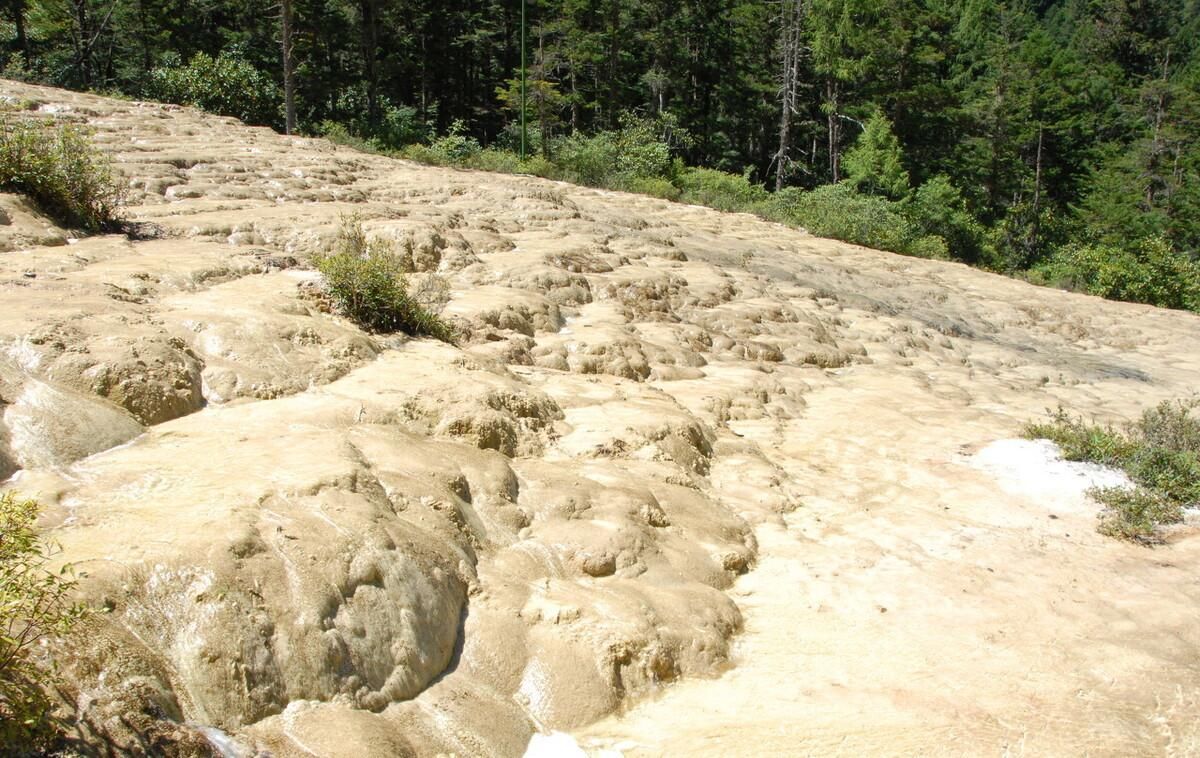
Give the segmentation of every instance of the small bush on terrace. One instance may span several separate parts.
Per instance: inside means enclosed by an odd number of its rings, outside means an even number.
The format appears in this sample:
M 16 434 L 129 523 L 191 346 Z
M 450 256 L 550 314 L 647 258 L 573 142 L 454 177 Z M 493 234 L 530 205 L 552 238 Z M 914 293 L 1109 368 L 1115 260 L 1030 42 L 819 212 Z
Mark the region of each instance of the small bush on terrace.
M 64 226 L 92 231 L 117 230 L 121 222 L 118 210 L 123 194 L 107 157 L 94 147 L 83 130 L 72 124 L 56 124 L 44 121 L 4 117 L 0 122 L 0 189 L 27 195 L 46 213 Z
M 1104 505 L 1099 530 L 1110 536 L 1150 543 L 1159 540 L 1159 527 L 1182 521 L 1184 508 L 1200 506 L 1200 419 L 1191 415 L 1198 401 L 1164 402 L 1145 412 L 1140 420 L 1122 430 L 1089 424 L 1059 408 L 1047 423 L 1026 426 L 1025 437 L 1049 439 L 1059 445 L 1065 459 L 1088 461 L 1122 468 L 1136 485 L 1136 489 L 1114 488 L 1093 489 L 1090 494 Z
M 457 337 L 453 328 L 432 311 L 433 303 L 423 302 L 418 293 L 410 292 L 402 260 L 395 252 L 392 244 L 385 240 L 367 238 L 360 219 L 355 216 L 344 219 L 333 252 L 316 258 L 315 265 L 324 276 L 327 289 L 335 304 L 342 313 L 368 331 L 377 332 L 402 331 L 412 335 L 426 335 L 453 344 Z
M 34 652 L 45 638 L 67 635 L 88 614 L 85 606 L 69 603 L 69 596 L 76 585 L 67 567 L 54 574 L 45 568 L 55 551 L 54 546 L 40 539 L 35 529 L 38 506 L 35 501 L 22 499 L 11 491 L 0 494 L 0 752 L 7 754 L 36 754 L 51 747 L 56 737 L 56 728 L 49 716 L 51 705 L 44 688 L 54 682 L 54 673 L 34 661 Z

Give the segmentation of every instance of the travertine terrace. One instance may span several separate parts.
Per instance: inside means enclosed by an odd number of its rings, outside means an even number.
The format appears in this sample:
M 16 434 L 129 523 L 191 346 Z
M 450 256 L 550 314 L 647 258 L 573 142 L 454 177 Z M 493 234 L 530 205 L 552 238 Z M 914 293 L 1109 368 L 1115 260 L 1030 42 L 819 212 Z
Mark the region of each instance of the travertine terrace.
M 7 82 L 0 89 L 23 117 L 86 121 L 131 187 L 127 213 L 143 234 L 75 239 L 17 196 L 0 195 L 0 481 L 45 503 L 43 525 L 82 574 L 84 595 L 109 611 L 58 657 L 80 739 L 133 754 L 270 753 L 275 756 L 520 755 L 535 731 L 575 731 L 582 744 L 648 753 L 1180 754 L 1197 749 L 1200 543 L 1187 525 L 1153 551 L 1100 537 L 1089 502 L 1055 503 L 1006 486 L 968 457 L 1058 404 L 1105 421 L 1132 417 L 1157 400 L 1190 395 L 1200 376 L 1200 317 L 1046 290 L 957 265 L 877 253 L 739 215 L 522 177 L 422 167 L 171 106 L 118 101 Z M 445 314 L 466 335 L 461 346 L 362 332 L 324 307 L 308 257 L 331 242 L 344 215 L 358 213 L 370 235 L 393 238 L 418 278 L 437 271 L 452 287 Z M 620 721 L 595 722 L 655 697 Z

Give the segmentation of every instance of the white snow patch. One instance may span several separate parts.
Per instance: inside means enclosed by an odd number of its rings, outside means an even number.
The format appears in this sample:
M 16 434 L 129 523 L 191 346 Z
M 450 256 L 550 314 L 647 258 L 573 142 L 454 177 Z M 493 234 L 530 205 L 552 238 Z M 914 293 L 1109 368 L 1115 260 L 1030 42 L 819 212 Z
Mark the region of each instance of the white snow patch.
M 1092 463 L 1066 461 L 1062 457 L 1060 448 L 1050 440 L 1002 439 L 991 443 L 967 460 L 967 464 L 994 477 L 1002 489 L 1010 494 L 1026 497 L 1044 505 L 1047 510 L 1062 512 L 1095 513 L 1097 505 L 1087 497 L 1087 491 L 1094 487 L 1133 487 L 1132 483 L 1124 473 L 1116 469 Z

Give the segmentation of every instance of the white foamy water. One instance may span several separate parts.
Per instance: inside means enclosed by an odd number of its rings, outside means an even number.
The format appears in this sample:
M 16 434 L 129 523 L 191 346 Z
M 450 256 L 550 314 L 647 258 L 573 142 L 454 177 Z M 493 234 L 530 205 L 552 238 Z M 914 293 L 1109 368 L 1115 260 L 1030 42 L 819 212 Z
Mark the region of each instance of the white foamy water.
M 196 725 L 196 729 L 201 732 L 222 758 L 243 758 L 249 754 L 248 750 L 225 732 L 215 727 L 202 725 Z

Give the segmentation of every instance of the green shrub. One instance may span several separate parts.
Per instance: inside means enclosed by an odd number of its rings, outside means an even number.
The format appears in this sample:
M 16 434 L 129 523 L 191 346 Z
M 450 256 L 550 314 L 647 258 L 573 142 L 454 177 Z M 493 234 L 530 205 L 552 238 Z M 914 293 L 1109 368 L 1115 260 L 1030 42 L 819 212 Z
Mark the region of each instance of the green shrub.
M 68 601 L 76 583 L 67 567 L 54 574 L 45 568 L 55 552 L 55 546 L 40 539 L 35 529 L 38 507 L 36 501 L 23 499 L 11 491 L 0 493 L 0 747 L 8 754 L 38 753 L 50 748 L 58 732 L 50 717 L 51 703 L 44 689 L 55 681 L 54 672 L 38 664 L 32 655 L 43 639 L 67 635 L 89 613 L 84 606 Z
M 530 172 L 522 170 L 522 162 L 519 155 L 511 151 L 492 148 L 485 148 L 470 156 L 464 163 L 465 167 L 491 172 L 513 174 Z
M 966 203 L 959 190 L 943 175 L 937 175 L 924 183 L 914 192 L 904 207 L 904 214 L 922 235 L 940 237 L 946 247 L 947 255 L 930 257 L 947 257 L 969 263 L 987 263 L 991 256 L 987 251 L 984 228 L 967 210 Z
M 814 235 L 832 238 L 872 248 L 925 258 L 948 259 L 949 252 L 946 240 L 935 234 L 927 234 L 907 217 L 905 203 L 891 201 L 879 196 L 859 193 L 848 182 L 823 186 L 789 198 L 791 204 L 786 206 L 781 202 L 770 203 L 772 214 L 785 223 L 802 226 Z
M 429 126 L 421 120 L 415 107 L 403 105 L 393 105 L 388 98 L 381 96 L 380 117 L 377 124 L 371 125 L 364 124 L 360 132 L 379 148 L 385 150 L 395 150 L 407 145 L 421 142 L 429 137 Z
M 64 226 L 92 231 L 116 230 L 121 222 L 118 210 L 124 193 L 116 180 L 109 159 L 92 145 L 86 134 L 78 126 L 33 120 L 18 120 L 5 117 L 0 123 L 0 188 L 28 196 L 45 212 Z
M 518 162 L 514 173 L 528 174 L 545 178 L 554 179 L 561 179 L 561 172 L 553 162 L 539 155 L 530 155 L 523 161 Z
M 676 181 L 681 190 L 681 199 L 685 202 L 702 205 L 726 211 L 751 211 L 756 204 L 766 202 L 771 195 L 760 185 L 749 182 L 748 174 L 738 175 L 705 168 L 687 168 L 680 171 Z
M 359 151 L 378 155 L 387 154 L 377 144 L 371 141 L 354 135 L 344 124 L 328 120 L 323 120 L 312 129 L 313 136 L 324 138 L 336 144 L 343 145 Z
M 623 191 L 646 195 L 666 200 L 675 201 L 679 200 L 681 196 L 681 190 L 668 179 L 661 177 L 635 177 L 624 182 L 619 188 Z
M 603 132 L 589 137 L 579 133 L 574 134 L 559 142 L 553 154 L 553 159 L 563 172 L 568 181 L 589 186 L 606 186 L 620 173 L 619 164 L 620 149 L 615 132 Z
M 1200 419 L 1190 414 L 1197 406 L 1196 401 L 1186 402 L 1178 401 L 1174 403 L 1165 402 L 1145 412 L 1130 432 L 1138 445 L 1125 468 L 1133 480 L 1187 506 L 1200 505 Z
M 359 217 L 345 218 L 332 252 L 318 257 L 315 262 L 318 270 L 324 275 L 326 288 L 335 304 L 342 313 L 368 331 L 377 332 L 401 331 L 414 335 L 427 335 L 452 344 L 457 340 L 454 329 L 434 313 L 429 306 L 410 293 L 402 259 L 395 253 L 391 243 L 378 239 L 368 240 Z
M 672 179 L 676 170 L 670 139 L 687 140 L 686 134 L 675 128 L 670 119 L 662 120 L 646 119 L 627 114 L 621 118 L 621 129 L 601 132 L 588 137 L 578 133 L 558 142 L 553 151 L 552 159 L 562 172 L 565 180 L 590 186 L 619 189 L 633 181 L 654 178 Z
M 1108 536 L 1148 544 L 1158 542 L 1157 529 L 1160 525 L 1182 522 L 1183 515 L 1181 506 L 1158 493 L 1144 488 L 1131 489 L 1120 487 L 1094 488 L 1088 493 L 1105 507 L 1099 517 L 1098 531 Z
M 1031 278 L 1036 281 L 1110 299 L 1144 303 L 1171 308 L 1200 311 L 1200 265 L 1183 253 L 1176 252 L 1166 240 L 1160 237 L 1150 237 L 1124 248 L 1110 245 L 1070 244 L 1058 248 L 1047 262 L 1034 269 Z
M 1073 417 L 1062 407 L 1051 414 L 1050 422 L 1044 423 L 1031 423 L 1024 428 L 1024 436 L 1031 439 L 1047 439 L 1058 445 L 1065 460 L 1072 461 L 1086 461 L 1117 467 L 1129 454 L 1131 445 L 1124 435 L 1111 427 L 1089 424 L 1079 417 Z
M 897 204 L 881 197 L 861 194 L 848 184 L 841 183 L 822 186 L 801 195 L 796 204 L 786 211 L 790 222 L 804 227 L 814 235 L 832 238 L 868 247 L 896 252 L 907 253 L 919 237 Z
M 477 140 L 466 133 L 466 126 L 462 121 L 456 120 L 452 124 L 447 134 L 434 140 L 427 145 L 415 144 L 407 146 L 400 150 L 401 157 L 432 165 L 470 167 L 473 161 L 483 152 L 483 148 Z
M 279 88 L 268 74 L 256 68 L 235 50 L 223 52 L 215 59 L 204 53 L 198 53 L 182 66 L 177 55 L 169 55 L 163 64 L 151 70 L 145 88 L 147 98 L 178 104 L 195 106 L 212 113 L 237 118 L 249 124 L 260 125 L 277 125 L 280 121 L 282 97 Z
M 1028 425 L 1025 430 L 1026 437 L 1048 439 L 1057 443 L 1066 459 L 1088 461 L 1122 468 L 1136 485 L 1135 489 L 1111 488 L 1093 491 L 1092 495 L 1106 507 L 1101 516 L 1100 531 L 1109 535 L 1146 542 L 1155 540 L 1157 526 L 1182 521 L 1184 508 L 1200 505 L 1200 420 L 1190 415 L 1197 402 L 1163 402 L 1144 413 L 1140 420 L 1122 430 L 1090 424 L 1059 409 L 1053 414 L 1049 423 Z

